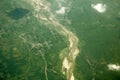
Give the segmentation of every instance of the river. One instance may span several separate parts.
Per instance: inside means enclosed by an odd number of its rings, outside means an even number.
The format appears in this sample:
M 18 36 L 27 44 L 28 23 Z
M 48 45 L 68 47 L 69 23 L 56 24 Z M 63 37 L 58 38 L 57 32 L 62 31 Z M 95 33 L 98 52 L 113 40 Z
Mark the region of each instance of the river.
M 75 61 L 77 54 L 78 56 L 79 51 L 78 46 L 79 40 L 77 36 L 71 31 L 69 30 L 63 25 L 58 21 L 60 20 L 56 18 L 56 17 L 52 12 L 50 8 L 50 6 L 51 4 L 44 0 L 30 0 L 30 2 L 28 1 L 33 7 L 35 10 L 35 12 L 33 12 L 35 17 L 39 20 L 45 22 L 45 24 L 50 24 L 55 25 L 53 26 L 57 28 L 60 29 L 56 31 L 58 32 L 64 36 L 66 36 L 69 42 L 68 50 L 67 55 L 66 57 L 65 55 L 63 61 L 62 66 L 62 73 L 66 76 L 67 80 L 75 80 L 74 74 L 73 73 L 75 65 Z M 49 13 L 47 17 L 45 14 L 42 13 L 45 12 Z M 48 80 L 47 74 L 46 76 L 46 80 Z M 44 12 L 39 12 L 42 10 Z M 60 54 L 62 54 L 61 52 Z

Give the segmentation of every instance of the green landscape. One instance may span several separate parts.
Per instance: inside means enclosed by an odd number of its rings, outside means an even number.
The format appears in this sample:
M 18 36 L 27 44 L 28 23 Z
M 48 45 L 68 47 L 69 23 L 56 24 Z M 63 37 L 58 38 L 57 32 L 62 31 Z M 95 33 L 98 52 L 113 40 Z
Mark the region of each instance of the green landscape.
M 0 80 L 120 80 L 120 5 L 120 1 L 116 0 L 112 1 L 106 0 L 22 0 L 18 1 L 16 0 L 1 0 L 0 5 Z M 113 65 L 117 67 L 110 66 L 108 65 Z

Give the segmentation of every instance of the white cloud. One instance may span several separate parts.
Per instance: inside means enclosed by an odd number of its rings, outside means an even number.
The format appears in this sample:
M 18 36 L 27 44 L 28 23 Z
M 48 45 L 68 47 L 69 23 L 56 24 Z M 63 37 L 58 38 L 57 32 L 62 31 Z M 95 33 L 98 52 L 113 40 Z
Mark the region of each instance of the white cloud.
M 106 5 L 101 3 L 96 3 L 98 4 L 91 4 L 91 7 L 100 13 L 102 13 L 106 11 Z
M 109 64 L 107 65 L 109 70 L 116 71 L 120 71 L 120 66 L 115 64 Z
M 55 12 L 58 14 L 65 14 L 66 10 L 66 7 L 61 7 L 60 9 Z

